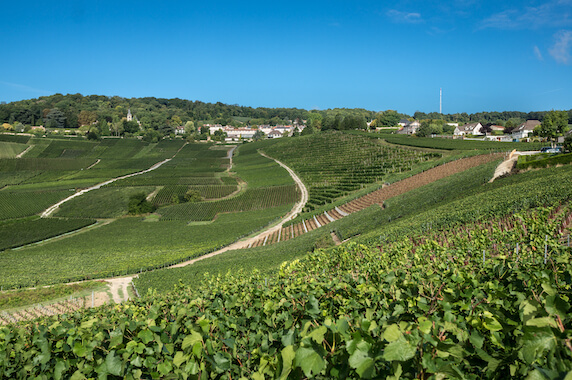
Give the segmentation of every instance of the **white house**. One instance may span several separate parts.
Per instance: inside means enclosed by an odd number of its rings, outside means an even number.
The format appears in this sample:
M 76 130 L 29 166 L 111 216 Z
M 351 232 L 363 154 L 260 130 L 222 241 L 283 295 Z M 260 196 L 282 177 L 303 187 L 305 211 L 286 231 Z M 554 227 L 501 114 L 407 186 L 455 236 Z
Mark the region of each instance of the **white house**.
M 277 138 L 281 138 L 283 135 L 279 130 L 275 129 L 269 133 L 267 134 L 267 138 L 272 139 Z
M 514 129 L 513 130 L 511 134 L 513 139 L 525 139 L 529 137 L 533 132 L 535 128 L 541 124 L 540 121 L 536 120 L 527 120 L 526 122 L 520 125 Z
M 238 138 L 246 139 L 252 139 L 257 130 L 256 129 L 244 128 L 225 128 L 225 132 L 227 133 L 227 137 L 235 139 L 240 139 Z
M 290 136 L 294 129 L 295 128 L 291 125 L 279 125 L 274 129 L 282 133 L 283 136 Z
M 406 119 L 401 119 L 398 123 L 399 126 L 402 127 L 406 127 L 410 122 Z
M 420 127 L 420 122 L 416 120 L 412 121 L 414 122 L 408 122 L 402 129 L 397 132 L 399 134 L 406 134 L 411 135 L 417 133 L 417 132 Z
M 482 128 L 483 128 L 482 123 L 478 122 L 476 123 L 472 123 L 461 126 L 456 127 L 454 131 L 454 135 L 460 136 L 461 135 L 483 135 Z
M 218 124 L 212 125 L 208 124 L 204 124 L 209 128 L 209 134 L 212 135 L 218 130 L 224 130 L 224 128 L 222 125 Z

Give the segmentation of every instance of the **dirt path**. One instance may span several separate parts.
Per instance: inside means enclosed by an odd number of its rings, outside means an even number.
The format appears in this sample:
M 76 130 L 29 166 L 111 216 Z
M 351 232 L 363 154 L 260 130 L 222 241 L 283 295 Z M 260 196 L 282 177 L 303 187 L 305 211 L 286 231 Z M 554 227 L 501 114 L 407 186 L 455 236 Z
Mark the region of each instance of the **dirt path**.
M 334 242 L 337 247 L 339 245 L 343 243 L 341 241 L 335 232 L 331 232 L 331 235 Z
M 107 279 L 105 281 L 110 284 L 110 290 L 112 298 L 115 303 L 120 303 L 129 299 L 129 294 L 128 289 L 134 276 L 129 276 L 125 277 Z
M 267 158 L 271 159 L 278 163 L 281 166 L 286 169 L 297 185 L 300 190 L 302 195 L 301 199 L 290 212 L 290 213 L 286 216 L 290 218 L 285 220 L 286 221 L 294 218 L 302 211 L 308 200 L 309 195 L 307 189 L 301 179 L 297 176 L 295 172 L 287 166 L 281 162 L 261 152 L 258 152 L 263 156 Z M 282 226 L 283 222 L 279 225 Z
M 29 146 L 22 152 L 17 155 L 16 154 L 16 158 L 21 158 L 23 156 L 35 146 L 36 145 L 31 145 Z
M 97 161 L 88 167 L 87 168 L 86 170 L 88 170 L 92 168 L 96 165 L 101 162 L 101 159 L 98 159 Z
M 527 155 L 539 153 L 535 151 L 527 152 L 520 152 L 513 150 L 510 154 L 505 161 L 498 165 L 493 176 L 489 182 L 490 184 L 496 179 L 511 172 L 516 164 L 520 155 Z
M 173 158 L 169 158 L 162 161 L 152 166 L 148 169 L 135 173 L 115 178 L 98 184 L 88 188 L 80 191 L 66 198 L 51 206 L 42 213 L 41 216 L 43 218 L 49 217 L 56 209 L 64 203 L 74 198 L 82 195 L 90 191 L 95 190 L 119 180 L 128 178 L 155 170 L 171 160 Z

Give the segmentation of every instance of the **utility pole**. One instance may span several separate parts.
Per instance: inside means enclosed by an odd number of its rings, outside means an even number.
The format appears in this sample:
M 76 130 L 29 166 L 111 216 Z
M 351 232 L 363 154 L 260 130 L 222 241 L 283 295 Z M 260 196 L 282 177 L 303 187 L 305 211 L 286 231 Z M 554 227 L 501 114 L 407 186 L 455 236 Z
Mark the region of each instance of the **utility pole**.
M 440 88 L 440 104 L 439 112 L 442 116 L 442 88 Z

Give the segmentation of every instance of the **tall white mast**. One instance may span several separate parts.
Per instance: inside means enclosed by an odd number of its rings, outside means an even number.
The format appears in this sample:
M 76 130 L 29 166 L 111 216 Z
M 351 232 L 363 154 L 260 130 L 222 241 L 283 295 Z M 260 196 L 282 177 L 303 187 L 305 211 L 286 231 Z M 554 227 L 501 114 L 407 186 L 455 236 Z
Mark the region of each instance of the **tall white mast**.
M 440 104 L 439 113 L 442 114 L 442 88 L 440 88 Z

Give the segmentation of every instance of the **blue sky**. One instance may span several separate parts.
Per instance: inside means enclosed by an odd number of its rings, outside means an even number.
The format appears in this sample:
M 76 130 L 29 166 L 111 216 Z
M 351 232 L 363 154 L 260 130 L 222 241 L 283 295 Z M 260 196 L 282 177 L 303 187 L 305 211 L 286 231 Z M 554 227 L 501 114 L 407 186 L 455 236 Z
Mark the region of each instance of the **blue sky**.
M 524 1 L 483 1 L 467 0 L 445 1 L 217 1 L 76 1 L 51 1 L 3 2 L 0 41 L 3 53 L 0 62 L 0 101 L 8 102 L 58 93 L 73 93 L 143 97 L 148 96 L 218 102 L 250 106 L 314 108 L 359 107 L 377 111 L 391 109 L 406 113 L 439 111 L 439 88 L 443 89 L 443 113 L 516 110 L 529 111 L 572 108 L 572 0 Z

